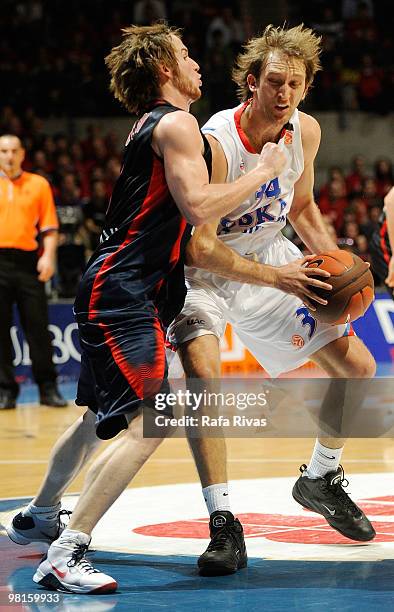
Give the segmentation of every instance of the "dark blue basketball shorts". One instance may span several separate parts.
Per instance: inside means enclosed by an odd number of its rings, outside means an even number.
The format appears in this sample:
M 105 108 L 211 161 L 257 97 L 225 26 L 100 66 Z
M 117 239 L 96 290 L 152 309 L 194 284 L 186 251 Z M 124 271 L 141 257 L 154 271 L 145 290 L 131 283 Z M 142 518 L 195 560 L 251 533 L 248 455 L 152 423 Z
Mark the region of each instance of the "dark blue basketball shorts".
M 96 434 L 101 439 L 110 439 L 119 433 L 122 429 L 126 429 L 131 418 L 136 415 L 141 406 L 159 391 L 164 392 L 168 391 L 167 366 L 165 354 L 165 335 L 159 318 L 153 312 L 141 310 L 131 316 L 111 319 L 111 321 L 78 321 L 81 349 L 81 370 L 78 386 L 76 404 L 83 406 L 87 406 L 97 415 L 96 424 Z

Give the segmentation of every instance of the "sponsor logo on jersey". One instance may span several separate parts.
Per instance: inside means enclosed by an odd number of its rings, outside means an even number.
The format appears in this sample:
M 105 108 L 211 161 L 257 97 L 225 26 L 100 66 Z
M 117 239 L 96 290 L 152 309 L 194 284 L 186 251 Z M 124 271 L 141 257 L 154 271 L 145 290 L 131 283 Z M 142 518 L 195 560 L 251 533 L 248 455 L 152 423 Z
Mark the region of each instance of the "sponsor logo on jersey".
M 195 318 L 190 318 L 192 319 L 187 319 L 187 324 L 188 326 L 197 325 L 205 325 L 206 323 L 207 322 L 203 319 Z
M 294 128 L 293 128 L 292 124 L 287 124 L 282 130 L 280 135 L 280 139 L 284 138 L 283 139 L 285 145 L 292 145 L 293 133 Z
M 257 231 L 268 222 L 275 223 L 283 223 L 287 220 L 284 212 L 287 206 L 286 201 L 280 198 L 281 190 L 278 177 L 271 181 L 262 185 L 255 193 L 256 202 L 255 204 L 256 208 L 235 220 L 225 218 L 221 218 L 218 235 L 228 234 L 234 231 L 240 231 L 243 233 L 253 233 Z M 280 206 L 279 214 L 274 214 L 271 207 L 278 202 Z M 268 203 L 261 205 L 263 201 L 270 200 Z
M 107 240 L 115 233 L 119 230 L 118 229 L 117 227 L 110 227 L 112 228 L 107 228 L 103 229 L 99 239 L 101 244 Z
M 305 307 L 301 307 L 297 309 L 295 314 L 296 318 L 300 318 L 301 325 L 304 327 L 307 326 L 309 327 L 308 336 L 310 340 L 314 334 L 316 330 L 317 324 L 317 320 L 310 314 L 309 310 Z
M 292 337 L 291 341 L 293 346 L 294 346 L 297 348 L 301 348 L 305 345 L 305 341 L 303 337 L 299 335 L 295 334 Z

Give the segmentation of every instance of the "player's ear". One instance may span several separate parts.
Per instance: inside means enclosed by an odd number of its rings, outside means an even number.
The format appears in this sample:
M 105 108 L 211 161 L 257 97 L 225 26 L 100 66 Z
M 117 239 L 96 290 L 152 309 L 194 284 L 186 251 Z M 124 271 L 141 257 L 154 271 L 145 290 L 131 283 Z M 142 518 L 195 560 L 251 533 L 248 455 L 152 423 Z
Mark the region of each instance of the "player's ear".
M 172 75 L 172 70 L 166 64 L 162 63 L 160 64 L 159 65 L 159 80 L 161 84 L 165 83 Z
M 257 88 L 257 81 L 255 76 L 251 74 L 248 74 L 247 77 L 247 82 L 249 90 L 253 93 Z

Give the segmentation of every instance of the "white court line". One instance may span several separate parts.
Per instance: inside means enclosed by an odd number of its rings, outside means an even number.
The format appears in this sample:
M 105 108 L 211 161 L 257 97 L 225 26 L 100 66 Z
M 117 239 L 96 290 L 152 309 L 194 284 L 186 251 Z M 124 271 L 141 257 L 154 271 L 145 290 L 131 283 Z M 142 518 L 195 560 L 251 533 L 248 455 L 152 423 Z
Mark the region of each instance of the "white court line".
M 246 464 L 256 463 L 260 464 L 267 463 L 292 463 L 305 462 L 305 457 L 301 458 L 271 458 L 273 459 L 266 458 L 256 459 L 258 458 L 230 459 L 227 460 L 228 463 L 248 463 Z M 357 464 L 394 464 L 394 458 L 392 459 L 345 459 L 343 463 L 350 464 L 352 463 Z M 0 460 L 0 465 L 36 464 L 47 464 L 49 460 L 42 460 L 16 459 L 14 460 Z M 169 464 L 190 463 L 194 463 L 193 458 L 187 459 L 164 458 L 162 459 L 150 459 L 148 463 Z

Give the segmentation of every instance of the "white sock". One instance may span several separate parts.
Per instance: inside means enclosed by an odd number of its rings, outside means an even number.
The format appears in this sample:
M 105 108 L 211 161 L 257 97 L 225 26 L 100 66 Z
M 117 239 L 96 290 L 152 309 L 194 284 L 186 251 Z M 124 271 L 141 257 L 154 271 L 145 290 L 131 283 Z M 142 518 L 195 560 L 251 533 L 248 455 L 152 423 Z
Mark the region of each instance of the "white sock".
M 221 483 L 208 486 L 202 489 L 203 495 L 210 515 L 214 512 L 219 510 L 226 511 L 231 511 L 229 502 L 228 483 Z
M 306 470 L 303 472 L 303 476 L 306 476 L 310 478 L 315 478 L 324 477 L 327 473 L 332 472 L 337 470 L 340 462 L 343 449 L 343 447 L 336 449 L 329 448 L 324 446 L 317 440 L 316 440 L 313 452 L 309 463 Z
M 49 520 L 56 519 L 61 507 L 61 502 L 53 506 L 45 506 L 47 507 L 35 506 L 31 501 L 26 508 L 22 513 L 23 514 L 28 513 L 33 514 L 40 515 L 39 519 Z

